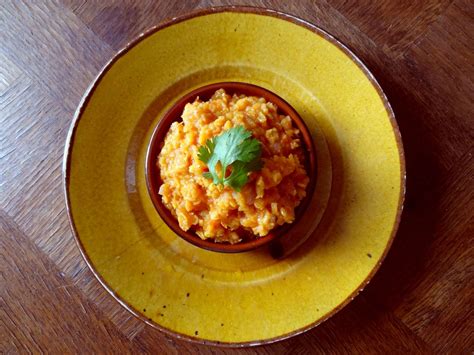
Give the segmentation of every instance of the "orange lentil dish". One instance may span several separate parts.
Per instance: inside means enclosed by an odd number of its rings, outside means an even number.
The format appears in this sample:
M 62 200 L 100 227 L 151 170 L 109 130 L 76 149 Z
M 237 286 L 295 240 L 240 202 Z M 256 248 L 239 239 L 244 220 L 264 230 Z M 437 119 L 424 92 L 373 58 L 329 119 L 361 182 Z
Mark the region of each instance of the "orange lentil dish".
M 182 122 L 173 122 L 167 134 L 157 162 L 162 182 L 159 192 L 165 205 L 176 218 L 181 229 L 194 231 L 201 239 L 212 239 L 216 242 L 238 243 L 246 235 L 251 235 L 256 238 L 265 236 L 274 228 L 294 221 L 296 208 L 305 196 L 309 180 L 304 165 L 304 155 L 299 130 L 294 127 L 290 117 L 279 114 L 276 105 L 259 97 L 228 94 L 221 88 L 207 101 L 196 100 L 186 105 L 182 114 Z M 259 168 L 245 173 L 246 184 L 238 189 L 222 184 L 216 184 L 205 174 L 209 172 L 209 167 L 199 157 L 199 149 L 212 139 L 238 126 L 251 133 L 253 139 L 259 140 L 261 148 Z M 216 170 L 223 169 L 216 165 Z

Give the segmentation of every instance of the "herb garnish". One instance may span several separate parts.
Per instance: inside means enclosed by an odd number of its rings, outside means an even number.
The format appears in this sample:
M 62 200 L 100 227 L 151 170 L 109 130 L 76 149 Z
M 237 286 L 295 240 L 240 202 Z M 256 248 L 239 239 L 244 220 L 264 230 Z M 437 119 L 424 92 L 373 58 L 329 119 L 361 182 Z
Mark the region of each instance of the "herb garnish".
M 262 149 L 260 141 L 251 137 L 253 134 L 242 126 L 238 126 L 230 129 L 217 136 L 207 140 L 204 146 L 201 146 L 198 151 L 198 158 L 208 165 L 209 172 L 204 172 L 203 176 L 209 179 L 212 179 L 214 184 L 221 184 L 225 186 L 229 186 L 236 191 L 240 191 L 243 186 L 248 182 L 248 172 L 257 171 L 261 169 L 263 165 L 261 158 L 261 153 Z M 218 173 L 216 169 L 218 163 L 220 163 L 220 172 Z M 230 174 L 227 173 L 230 166 Z

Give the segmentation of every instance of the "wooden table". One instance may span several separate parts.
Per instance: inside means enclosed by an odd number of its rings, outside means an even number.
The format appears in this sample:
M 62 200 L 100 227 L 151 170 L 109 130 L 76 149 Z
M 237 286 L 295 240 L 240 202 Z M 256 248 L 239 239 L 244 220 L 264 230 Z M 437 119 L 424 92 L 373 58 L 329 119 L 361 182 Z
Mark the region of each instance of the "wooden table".
M 474 3 L 468 0 L 362 1 L 329 0 L 279 1 L 91 1 L 87 0 L 25 1 L 2 0 L 0 4 L 0 326 L 0 352 L 97 352 L 214 353 L 240 351 L 244 353 L 280 353 L 297 354 L 323 352 L 454 352 L 474 350 L 473 298 L 474 134 L 474 45 Z M 160 21 L 193 9 L 231 3 L 265 6 L 294 14 L 327 30 L 355 51 L 373 72 L 386 92 L 395 111 L 405 145 L 408 175 L 408 191 L 405 209 L 397 238 L 382 268 L 362 295 L 329 321 L 301 336 L 265 347 L 241 350 L 223 350 L 195 345 L 169 338 L 135 319 L 108 295 L 85 265 L 73 240 L 65 211 L 61 175 L 64 144 L 73 113 L 88 84 L 116 51 L 141 32 Z

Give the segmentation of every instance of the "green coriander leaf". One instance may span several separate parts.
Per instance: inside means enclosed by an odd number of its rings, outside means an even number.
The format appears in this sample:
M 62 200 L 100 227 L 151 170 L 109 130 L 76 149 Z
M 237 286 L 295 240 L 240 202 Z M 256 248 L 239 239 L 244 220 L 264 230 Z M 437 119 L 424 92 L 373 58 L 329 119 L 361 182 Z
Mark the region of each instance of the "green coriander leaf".
M 253 135 L 242 126 L 237 126 L 226 131 L 218 136 L 206 141 L 205 145 L 200 147 L 198 151 L 198 158 L 202 161 L 207 164 L 209 171 L 203 174 L 205 178 L 212 179 L 214 184 L 220 184 L 229 186 L 238 192 L 247 182 L 249 172 L 260 170 L 263 165 L 261 158 L 261 142 L 256 139 L 250 137 Z M 231 170 L 230 176 L 226 176 L 226 173 L 229 166 Z M 219 174 L 216 170 L 219 165 Z
M 261 170 L 263 166 L 263 162 L 260 157 L 259 155 L 258 157 L 251 161 L 246 164 L 246 168 L 250 171 L 257 171 Z
M 245 162 L 249 162 L 253 161 L 258 158 L 260 158 L 261 152 L 261 142 L 255 139 L 252 139 L 247 141 L 245 145 L 241 145 L 241 150 L 239 154 L 239 160 Z
M 198 152 L 198 158 L 202 161 L 206 163 L 208 162 L 211 156 L 215 146 L 215 137 L 211 139 L 207 140 L 204 146 L 199 147 Z
M 226 179 L 225 183 L 233 189 L 239 192 L 243 186 L 247 183 L 248 179 L 248 170 L 246 167 L 246 163 L 240 161 L 236 161 L 232 166 L 233 169 L 231 175 Z
M 247 183 L 248 179 L 248 174 L 250 171 L 248 168 L 248 163 L 237 161 L 232 164 L 232 172 L 230 176 L 225 179 L 225 184 L 229 186 L 236 191 L 240 192 L 241 188 Z

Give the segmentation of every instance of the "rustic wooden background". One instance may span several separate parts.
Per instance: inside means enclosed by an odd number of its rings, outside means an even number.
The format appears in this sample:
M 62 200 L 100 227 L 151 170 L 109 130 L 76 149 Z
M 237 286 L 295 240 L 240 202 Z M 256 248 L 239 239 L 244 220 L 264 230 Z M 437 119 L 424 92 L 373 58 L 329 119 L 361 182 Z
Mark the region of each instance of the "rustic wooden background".
M 474 352 L 473 298 L 474 174 L 473 142 L 474 132 L 474 55 L 474 2 L 467 0 L 382 0 L 378 1 L 310 0 L 289 2 L 281 0 L 255 1 L 104 1 L 96 0 L 18 1 L 0 0 L 0 319 L 0 352 L 136 352 L 217 354 L 223 352 L 294 354 L 325 352 Z M 244 4 L 268 7 L 291 13 L 322 27 L 343 41 L 362 58 L 381 83 L 393 105 L 401 130 L 406 151 L 408 175 L 408 195 L 399 233 L 385 263 L 368 288 L 351 304 L 325 324 L 301 336 L 269 346 L 240 350 L 224 350 L 195 345 L 169 338 L 132 317 L 102 289 L 79 255 L 67 221 L 61 182 L 61 166 L 66 135 L 75 109 L 88 84 L 114 53 L 142 31 L 163 20 L 193 9 L 225 4 Z

